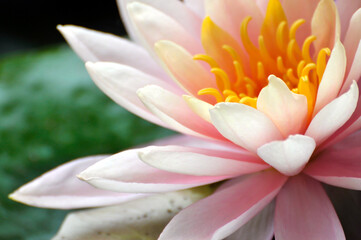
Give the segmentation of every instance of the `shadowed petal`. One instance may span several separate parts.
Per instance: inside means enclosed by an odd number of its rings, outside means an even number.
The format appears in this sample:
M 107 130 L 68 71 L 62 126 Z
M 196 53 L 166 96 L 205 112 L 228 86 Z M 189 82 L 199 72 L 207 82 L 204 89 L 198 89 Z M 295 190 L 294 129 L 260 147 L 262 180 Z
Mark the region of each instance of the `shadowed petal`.
M 107 240 L 132 239 L 156 239 L 169 221 L 177 212 L 207 195 L 208 191 L 200 189 L 196 190 L 185 190 L 177 192 L 156 195 L 115 206 L 77 212 L 69 214 L 62 225 L 59 231 L 53 240 L 70 240 L 81 239 L 94 240 L 98 239 Z

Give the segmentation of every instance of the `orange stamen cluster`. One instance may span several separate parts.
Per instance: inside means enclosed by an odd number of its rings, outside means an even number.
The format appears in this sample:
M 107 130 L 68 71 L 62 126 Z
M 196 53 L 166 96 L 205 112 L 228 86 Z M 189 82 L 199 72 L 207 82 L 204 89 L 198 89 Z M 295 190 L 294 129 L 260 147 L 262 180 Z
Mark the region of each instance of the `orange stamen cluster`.
M 289 27 L 281 6 L 278 0 L 271 0 L 269 4 L 265 19 L 258 40 L 258 47 L 254 45 L 250 38 L 247 30 L 251 17 L 245 18 L 241 25 L 240 34 L 244 49 L 248 55 L 249 61 L 245 63 L 241 53 L 229 45 L 226 44 L 222 46 L 222 50 L 227 52 L 229 56 L 232 60 L 235 74 L 235 79 L 231 79 L 225 70 L 219 67 L 219 63 L 210 56 L 205 54 L 194 55 L 194 59 L 203 61 L 209 64 L 211 68 L 211 72 L 215 75 L 217 88 L 206 88 L 202 89 L 197 93 L 200 95 L 211 95 L 215 97 L 217 102 L 237 102 L 251 106 L 256 108 L 258 95 L 262 88 L 268 85 L 268 76 L 272 74 L 282 79 L 293 93 L 305 95 L 308 103 L 309 114 L 312 114 L 319 85 L 326 67 L 327 58 L 330 54 L 330 49 L 326 48 L 321 49 L 317 55 L 317 59 L 315 62 L 310 54 L 311 43 L 316 40 L 316 36 L 310 36 L 306 38 L 301 47 L 296 40 L 296 33 L 299 27 L 306 22 L 302 19 L 297 20 Z

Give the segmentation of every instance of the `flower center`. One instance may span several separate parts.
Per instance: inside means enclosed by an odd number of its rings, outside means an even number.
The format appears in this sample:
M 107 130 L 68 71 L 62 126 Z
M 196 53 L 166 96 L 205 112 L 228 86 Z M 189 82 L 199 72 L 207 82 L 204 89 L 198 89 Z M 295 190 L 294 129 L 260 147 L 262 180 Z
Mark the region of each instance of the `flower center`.
M 258 47 L 254 45 L 248 33 L 248 25 L 252 17 L 247 17 L 241 22 L 240 35 L 243 45 L 243 49 L 248 53 L 248 58 L 245 59 L 241 46 L 232 46 L 224 43 L 219 51 L 226 52 L 226 57 L 216 59 L 210 54 L 203 54 L 195 55 L 193 59 L 203 61 L 210 65 L 211 71 L 216 77 L 217 88 L 206 88 L 202 89 L 197 93 L 200 95 L 210 95 L 215 97 L 217 102 L 237 102 L 251 106 L 256 108 L 258 95 L 262 88 L 268 85 L 268 76 L 272 74 L 282 79 L 285 83 L 294 93 L 303 95 L 307 97 L 309 115 L 312 115 L 318 88 L 325 70 L 328 56 L 330 55 L 330 49 L 326 48 L 321 49 L 317 55 L 316 61 L 311 57 L 310 50 L 312 42 L 316 40 L 316 36 L 310 36 L 305 39 L 301 47 L 296 40 L 296 33 L 299 27 L 306 22 L 303 18 L 296 21 L 289 27 L 284 11 L 279 0 L 270 0 L 258 40 Z M 222 61 L 233 63 L 233 75 L 231 70 L 222 68 Z M 203 26 L 215 25 L 209 17 L 205 17 Z M 202 31 L 202 39 L 204 32 L 208 31 Z M 223 31 L 221 28 L 217 31 Z

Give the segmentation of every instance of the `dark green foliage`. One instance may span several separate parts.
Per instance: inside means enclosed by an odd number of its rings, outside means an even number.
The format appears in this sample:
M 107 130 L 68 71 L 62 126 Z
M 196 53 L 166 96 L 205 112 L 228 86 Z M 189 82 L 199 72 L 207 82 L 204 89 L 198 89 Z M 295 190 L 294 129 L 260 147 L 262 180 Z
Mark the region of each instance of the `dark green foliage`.
M 85 70 L 83 63 L 66 45 L 9 57 L 0 61 L 0 239 L 4 240 L 17 239 L 38 240 L 49 239 L 56 231 L 67 212 L 62 211 L 39 209 L 26 206 L 13 202 L 7 198 L 8 194 L 27 182 L 58 165 L 76 158 L 95 154 L 114 153 L 132 146 L 170 135 L 170 131 L 157 127 L 131 114 L 114 103 L 103 94 L 93 83 Z

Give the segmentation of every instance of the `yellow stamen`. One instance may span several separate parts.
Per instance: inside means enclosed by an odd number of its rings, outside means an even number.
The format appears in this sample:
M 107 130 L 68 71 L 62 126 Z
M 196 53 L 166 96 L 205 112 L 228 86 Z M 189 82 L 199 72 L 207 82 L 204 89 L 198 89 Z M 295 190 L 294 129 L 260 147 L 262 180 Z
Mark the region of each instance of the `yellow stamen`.
M 297 66 L 298 61 L 297 60 L 295 54 L 295 50 L 296 40 L 294 39 L 292 39 L 289 43 L 287 47 L 287 56 L 289 61 L 290 61 L 293 66 Z
M 281 56 L 280 56 L 278 57 L 277 58 L 277 68 L 281 73 L 285 73 L 287 70 L 283 62 L 283 60 Z
M 327 56 L 330 56 L 331 52 L 329 48 L 325 48 L 321 49 L 318 55 L 317 60 L 317 74 L 319 82 L 320 83 L 322 79 L 326 66 L 326 60 Z
M 228 45 L 223 45 L 222 48 L 228 52 L 231 56 L 234 62 L 235 61 L 242 62 L 240 57 L 238 53 L 237 53 L 235 49 Z
M 276 40 L 278 48 L 283 52 L 285 51 L 285 46 L 288 44 L 285 42 L 288 42 L 288 37 L 285 33 L 286 27 L 287 27 L 287 23 L 286 21 L 282 21 L 278 26 L 276 34 Z
M 249 96 L 255 96 L 255 91 L 254 87 L 250 84 L 246 84 L 247 94 Z
M 310 63 L 306 65 L 303 69 L 301 75 L 302 77 L 307 76 L 308 76 L 310 71 L 314 69 L 316 69 L 316 64 L 312 63 Z
M 207 63 L 212 67 L 210 68 L 215 68 L 219 67 L 216 61 L 211 57 L 207 55 L 201 54 L 196 54 L 198 55 L 194 55 L 193 58 L 195 60 L 199 60 L 203 61 Z
M 223 102 L 224 100 L 224 99 L 217 89 L 211 88 L 206 88 L 202 89 L 198 91 L 198 95 L 211 95 L 215 97 L 217 102 Z
M 237 96 L 237 95 L 234 91 L 230 90 L 224 90 L 223 93 L 224 97 L 233 96 Z
M 299 19 L 293 23 L 290 29 L 289 36 L 290 39 L 296 39 L 296 32 L 299 27 L 306 22 L 305 21 L 304 19 Z
M 308 63 L 313 61 L 312 60 L 309 53 L 310 49 L 310 46 L 312 42 L 316 40 L 316 37 L 314 36 L 309 36 L 304 42 L 302 49 L 302 55 L 303 59 Z
M 301 74 L 303 69 L 306 64 L 307 63 L 303 60 L 301 61 L 300 61 L 297 67 L 297 72 L 299 79 L 302 75 Z
M 250 55 L 254 55 L 258 53 L 258 50 L 254 45 L 250 39 L 247 30 L 248 24 L 252 18 L 250 17 L 246 17 L 243 21 L 241 25 L 241 37 L 244 47 L 246 50 Z
M 234 61 L 233 63 L 236 70 L 237 80 L 235 84 L 235 87 L 238 88 L 241 86 L 242 80 L 245 76 L 242 66 L 238 61 Z
M 266 77 L 264 67 L 262 62 L 258 62 L 257 65 L 257 79 L 260 81 L 264 80 Z
M 225 100 L 225 102 L 238 102 L 241 100 L 236 96 L 228 96 Z
M 289 68 L 288 70 L 287 68 L 287 73 L 286 73 L 288 78 L 291 82 L 292 84 L 297 85 L 298 81 L 298 79 L 294 76 L 293 71 L 293 69 Z
M 227 90 L 227 89 L 231 89 L 231 86 L 229 78 L 227 74 L 223 69 L 217 68 L 213 68 L 212 67 L 211 72 L 216 75 L 217 79 L 221 80 L 221 85 L 220 82 L 217 82 L 219 88 Z
M 253 98 L 249 97 L 245 96 L 247 97 L 243 97 L 239 102 L 243 104 L 245 104 L 254 108 L 257 108 L 257 98 Z

